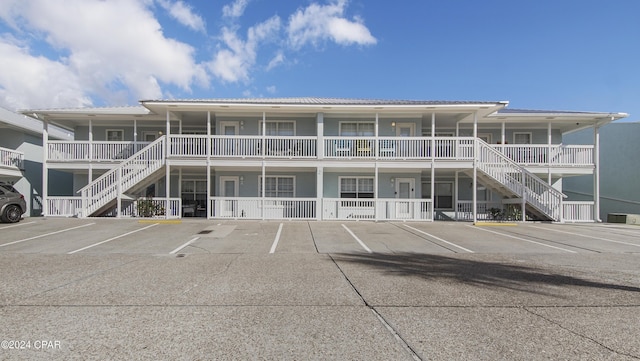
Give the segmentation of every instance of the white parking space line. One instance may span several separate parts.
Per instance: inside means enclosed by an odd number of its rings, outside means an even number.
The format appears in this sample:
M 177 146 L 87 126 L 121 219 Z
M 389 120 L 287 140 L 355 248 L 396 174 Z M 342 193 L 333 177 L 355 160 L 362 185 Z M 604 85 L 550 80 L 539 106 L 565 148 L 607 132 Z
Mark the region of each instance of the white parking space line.
M 180 246 L 174 250 L 169 253 L 170 254 L 175 254 L 179 251 L 188 246 L 192 243 L 199 239 L 201 237 L 195 237 L 184 244 Z
M 427 236 L 435 239 L 439 241 L 447 244 L 465 251 L 471 253 L 476 253 L 473 251 L 445 240 L 429 233 L 425 232 L 421 230 L 405 224 L 406 227 L 423 234 Z
M 147 229 L 158 225 L 158 223 L 155 223 L 150 225 L 121 235 L 114 237 L 108 239 L 76 250 L 66 253 L 68 254 L 72 254 L 83 251 L 90 248 L 109 242 L 113 240 L 118 239 L 137 232 L 142 231 Z
M 373 251 L 366 246 L 363 241 L 358 238 L 348 227 L 343 224 L 342 223 L 342 227 L 359 243 L 368 253 L 373 253 Z
M 475 229 L 507 237 L 515 239 L 522 241 L 531 243 L 554 249 L 560 250 L 565 252 L 574 253 L 578 253 L 578 252 L 571 250 L 546 244 L 523 238 L 503 233 L 490 230 L 482 228 L 477 226 L 467 225 L 468 227 L 472 227 Z
M 6 226 L 2 227 L 0 227 L 0 230 L 10 228 L 26 225 L 35 223 L 35 221 L 30 221 L 32 222 L 23 222 L 16 224 Z
M 278 244 L 281 234 L 282 229 L 283 227 L 283 223 L 280 223 L 279 227 L 277 232 L 273 243 L 269 253 L 271 254 L 275 253 L 276 248 Z
M 594 239 L 609 242 L 627 245 L 633 246 L 640 247 L 640 244 L 636 244 L 627 242 L 613 240 L 605 238 L 591 236 L 583 234 L 565 231 L 557 230 L 558 229 L 545 228 L 534 226 L 530 226 L 533 228 L 548 230 L 560 233 L 575 235 L 582 237 Z
M 61 233 L 72 230 L 90 226 L 96 224 L 94 223 L 88 223 L 90 224 L 86 224 L 79 226 L 73 227 L 57 231 L 48 233 L 42 235 L 30 237 L 25 239 L 15 241 L 3 244 L 0 245 L 0 247 L 3 247 L 27 241 L 45 237 L 56 234 Z

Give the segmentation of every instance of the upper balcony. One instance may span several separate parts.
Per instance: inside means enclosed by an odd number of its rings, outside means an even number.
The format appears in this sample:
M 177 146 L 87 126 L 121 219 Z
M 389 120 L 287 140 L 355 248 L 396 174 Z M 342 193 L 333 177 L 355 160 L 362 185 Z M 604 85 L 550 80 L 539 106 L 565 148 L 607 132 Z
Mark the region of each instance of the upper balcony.
M 474 156 L 474 137 L 400 137 L 280 136 L 170 135 L 168 145 L 168 157 L 176 159 L 213 158 L 226 159 L 296 159 L 301 160 L 321 159 L 344 160 L 356 159 L 365 160 L 416 160 L 425 159 L 448 160 L 472 160 Z M 590 167 L 594 166 L 592 145 L 549 145 L 545 144 L 517 145 L 492 145 L 518 164 L 526 166 L 571 167 Z M 129 157 L 146 146 L 149 142 L 61 141 L 50 141 L 48 145 L 48 161 L 65 163 L 76 162 L 116 162 Z
M 24 153 L 22 152 L 6 148 L 0 147 L 0 175 L 11 177 L 22 177 L 22 171 L 24 168 Z

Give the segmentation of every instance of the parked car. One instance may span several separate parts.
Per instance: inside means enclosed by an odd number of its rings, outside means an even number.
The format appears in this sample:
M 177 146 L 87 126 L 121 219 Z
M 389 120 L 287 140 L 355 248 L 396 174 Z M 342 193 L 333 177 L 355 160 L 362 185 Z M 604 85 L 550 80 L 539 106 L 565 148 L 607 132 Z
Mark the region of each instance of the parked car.
M 23 195 L 16 190 L 12 185 L 0 182 L 0 219 L 4 222 L 14 223 L 20 221 L 23 215 L 26 211 L 26 202 Z

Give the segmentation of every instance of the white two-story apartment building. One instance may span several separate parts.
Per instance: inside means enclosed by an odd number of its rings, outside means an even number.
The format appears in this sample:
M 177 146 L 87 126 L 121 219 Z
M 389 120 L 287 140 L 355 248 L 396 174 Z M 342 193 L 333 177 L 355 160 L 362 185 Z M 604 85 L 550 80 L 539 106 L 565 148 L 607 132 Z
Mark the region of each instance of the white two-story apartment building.
M 0 182 L 12 184 L 25 198 L 27 209 L 25 216 L 40 216 L 42 211 L 42 191 L 43 149 L 42 145 L 43 139 L 42 133 L 44 125 L 39 121 L 0 107 Z M 71 175 L 51 170 L 52 181 L 51 188 L 54 192 L 63 193 L 69 193 L 72 189 L 68 185 L 71 180 Z M 57 140 L 68 139 L 73 139 L 70 133 L 56 127 L 52 126 L 49 133 L 49 138 Z
M 598 155 L 598 128 L 627 114 L 622 113 L 509 110 L 505 101 L 410 101 L 310 98 L 257 99 L 145 100 L 138 107 L 28 110 L 23 113 L 44 121 L 44 185 L 51 170 L 73 173 L 73 194 L 49 194 L 44 186 L 45 214 L 82 217 L 105 216 L 205 217 L 216 219 L 404 220 L 446 219 L 474 221 L 488 219 L 571 221 L 598 221 L 598 196 L 589 201 L 573 201 L 562 193 L 562 179 L 577 175 L 592 175 L 597 188 L 599 174 Z M 583 128 L 593 129 L 593 144 L 574 146 L 562 144 L 563 134 Z M 47 130 L 51 124 L 74 132 L 75 140 L 49 140 Z

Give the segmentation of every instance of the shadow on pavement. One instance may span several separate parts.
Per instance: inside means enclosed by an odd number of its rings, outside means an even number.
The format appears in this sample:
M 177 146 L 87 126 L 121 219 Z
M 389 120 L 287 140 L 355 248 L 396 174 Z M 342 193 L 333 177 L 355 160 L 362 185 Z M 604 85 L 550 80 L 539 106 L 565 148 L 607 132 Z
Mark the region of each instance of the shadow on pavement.
M 640 292 L 639 287 L 600 282 L 563 274 L 550 272 L 549 270 L 503 263 L 454 258 L 438 255 L 408 253 L 398 254 L 377 254 L 342 254 L 334 255 L 333 259 L 338 263 L 343 262 L 362 265 L 377 269 L 391 276 L 398 276 L 417 277 L 430 280 L 446 280 L 483 287 L 503 288 L 539 294 L 549 294 L 544 290 L 544 286 L 571 286 L 624 291 L 631 292 Z

